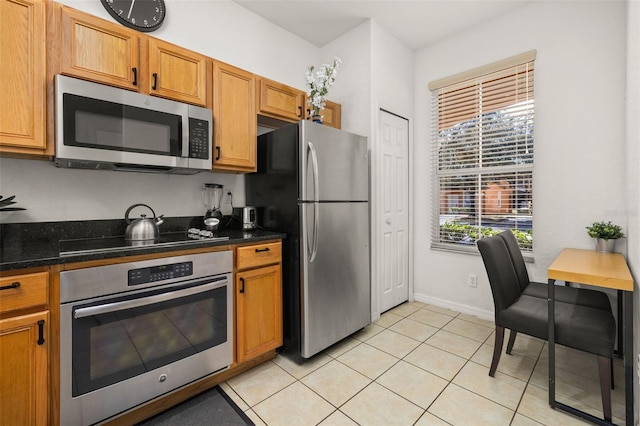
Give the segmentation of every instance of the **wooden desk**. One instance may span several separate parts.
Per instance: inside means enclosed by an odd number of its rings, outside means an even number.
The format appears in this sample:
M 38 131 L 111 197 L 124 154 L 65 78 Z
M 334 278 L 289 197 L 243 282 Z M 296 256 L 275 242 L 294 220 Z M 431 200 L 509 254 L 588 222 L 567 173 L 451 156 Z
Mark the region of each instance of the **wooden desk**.
M 564 249 L 548 269 L 549 335 L 549 404 L 554 408 L 558 408 L 580 417 L 598 424 L 612 424 L 589 414 L 556 401 L 555 396 L 555 361 L 554 308 L 555 296 L 554 285 L 556 280 L 585 284 L 618 290 L 618 344 L 623 346 L 625 378 L 625 416 L 627 425 L 633 425 L 634 419 L 633 382 L 633 308 L 632 295 L 634 287 L 633 280 L 624 257 L 618 253 L 599 253 L 592 250 L 570 249 Z

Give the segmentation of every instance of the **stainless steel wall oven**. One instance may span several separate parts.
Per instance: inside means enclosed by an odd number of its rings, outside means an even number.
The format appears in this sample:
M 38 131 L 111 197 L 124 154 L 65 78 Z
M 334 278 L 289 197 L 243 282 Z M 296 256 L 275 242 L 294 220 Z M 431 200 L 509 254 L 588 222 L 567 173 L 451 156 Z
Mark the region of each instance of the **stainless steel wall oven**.
M 61 424 L 83 425 L 96 423 L 206 376 L 227 368 L 232 362 L 233 298 L 232 251 L 223 251 L 88 268 L 62 272 L 60 278 L 61 319 L 60 324 L 60 384 Z

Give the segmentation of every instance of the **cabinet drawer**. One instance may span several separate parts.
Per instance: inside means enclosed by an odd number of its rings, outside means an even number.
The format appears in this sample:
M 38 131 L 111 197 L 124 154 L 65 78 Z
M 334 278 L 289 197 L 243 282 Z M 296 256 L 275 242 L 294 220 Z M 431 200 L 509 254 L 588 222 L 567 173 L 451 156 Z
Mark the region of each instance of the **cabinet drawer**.
M 237 269 L 241 270 L 269 264 L 280 263 L 281 261 L 281 242 L 259 244 L 241 247 L 237 248 L 236 254 L 237 264 Z
M 43 306 L 47 305 L 48 297 L 47 293 L 48 287 L 48 272 L 40 272 L 29 274 L 19 275 L 4 277 L 0 278 L 0 288 L 4 287 L 15 286 L 15 288 L 5 288 L 0 291 L 0 313 L 22 309 L 34 306 Z

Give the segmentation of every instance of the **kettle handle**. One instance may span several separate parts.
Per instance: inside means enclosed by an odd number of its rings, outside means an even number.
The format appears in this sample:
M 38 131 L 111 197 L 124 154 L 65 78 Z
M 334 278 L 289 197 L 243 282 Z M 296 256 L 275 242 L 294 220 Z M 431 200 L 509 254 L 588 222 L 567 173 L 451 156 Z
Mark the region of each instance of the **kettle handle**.
M 127 224 L 130 224 L 131 223 L 131 219 L 129 219 L 129 214 L 132 209 L 139 206 L 143 206 L 146 207 L 152 212 L 154 220 L 156 219 L 156 216 L 154 210 L 149 206 L 145 204 L 134 204 L 127 209 L 125 213 L 125 220 Z

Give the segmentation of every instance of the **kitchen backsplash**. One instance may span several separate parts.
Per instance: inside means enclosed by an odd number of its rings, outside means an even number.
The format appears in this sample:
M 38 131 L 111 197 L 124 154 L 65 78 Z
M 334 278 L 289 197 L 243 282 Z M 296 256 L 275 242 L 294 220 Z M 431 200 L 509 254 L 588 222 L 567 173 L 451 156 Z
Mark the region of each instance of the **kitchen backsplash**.
M 216 183 L 224 185 L 224 194 L 221 206 L 222 214 L 231 214 L 231 204 L 227 203 L 227 192 L 232 191 L 233 206 L 244 206 L 244 175 L 222 174 L 205 172 L 190 176 L 162 174 L 64 169 L 56 168 L 51 161 L 28 160 L 8 158 L 0 158 L 0 195 L 7 197 L 15 194 L 16 206 L 25 208 L 25 211 L 9 212 L 0 212 L 0 223 L 44 222 L 86 220 L 123 219 L 128 206 L 142 202 L 152 207 L 156 214 L 168 217 L 195 216 L 203 215 L 205 211 L 201 198 L 201 189 L 205 183 Z

